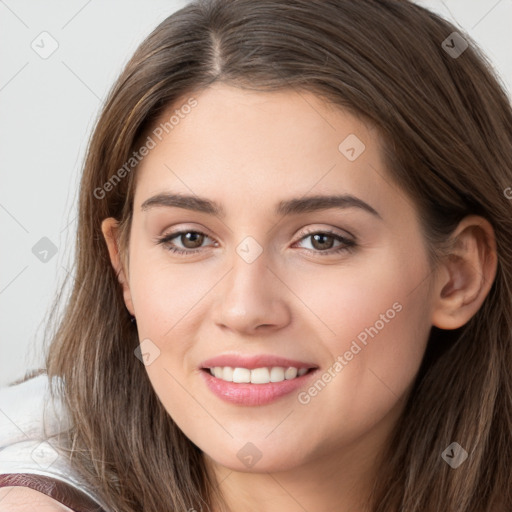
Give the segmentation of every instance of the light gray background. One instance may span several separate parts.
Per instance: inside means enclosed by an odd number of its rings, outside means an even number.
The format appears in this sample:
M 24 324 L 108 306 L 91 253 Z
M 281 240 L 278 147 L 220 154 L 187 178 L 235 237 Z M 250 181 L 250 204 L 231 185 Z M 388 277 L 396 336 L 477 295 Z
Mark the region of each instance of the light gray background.
M 35 0 L 0 0 L 0 307 L 0 386 L 22 376 L 26 370 L 41 363 L 42 322 L 48 314 L 57 286 L 72 264 L 78 182 L 87 142 L 103 98 L 118 74 L 139 43 L 160 21 L 185 4 L 187 0 L 71 0 L 54 0 L 42 2 Z M 512 31 L 512 0 L 417 0 L 420 4 L 438 12 L 468 32 L 486 52 L 510 92 L 512 88 Z M 33 254 L 32 247 L 45 236 L 58 248 L 56 254 L 45 263 Z M 53 42 L 46 35 L 43 44 L 39 35 L 46 30 L 58 44 L 57 50 L 45 60 L 30 47 L 33 41 L 48 50 Z

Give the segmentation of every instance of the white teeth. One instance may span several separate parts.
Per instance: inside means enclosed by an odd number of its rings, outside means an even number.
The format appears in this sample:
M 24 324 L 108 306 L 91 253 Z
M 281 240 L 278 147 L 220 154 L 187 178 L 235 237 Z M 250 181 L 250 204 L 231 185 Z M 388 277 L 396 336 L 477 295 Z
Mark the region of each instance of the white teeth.
M 233 381 L 233 375 L 234 371 L 232 367 L 224 367 L 223 369 L 223 373 L 221 377 L 223 380 L 228 381 Z
M 233 382 L 236 383 L 250 383 L 251 381 L 251 370 L 244 368 L 240 368 L 238 367 L 233 369 Z
M 280 382 L 284 380 L 285 380 L 285 371 L 283 367 L 272 367 L 270 373 L 270 381 L 273 382 Z
M 270 373 L 268 369 L 269 368 L 259 368 L 251 370 L 251 383 L 258 384 L 262 384 L 269 383 L 270 381 Z
M 290 380 L 304 375 L 308 372 L 307 368 L 298 369 L 294 367 L 264 367 L 252 369 L 237 367 L 215 367 L 210 369 L 210 373 L 217 378 L 228 382 L 241 383 L 266 384 L 272 382 L 281 382 L 285 380 Z
M 296 369 L 298 368 L 290 367 L 286 369 L 285 374 L 285 379 L 288 380 L 294 379 L 297 375 L 298 370 Z

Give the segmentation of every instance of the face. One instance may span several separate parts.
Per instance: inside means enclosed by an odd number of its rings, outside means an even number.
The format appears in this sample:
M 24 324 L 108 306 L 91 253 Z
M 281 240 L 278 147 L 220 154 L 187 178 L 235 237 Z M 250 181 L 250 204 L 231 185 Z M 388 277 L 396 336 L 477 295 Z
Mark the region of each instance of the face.
M 185 435 L 217 464 L 240 471 L 272 471 L 289 469 L 350 453 L 357 446 L 375 450 L 391 430 L 420 365 L 431 325 L 430 268 L 417 213 L 411 201 L 394 185 L 383 163 L 378 132 L 357 118 L 310 93 L 287 91 L 263 93 L 216 85 L 194 96 L 196 102 L 167 133 L 152 136 L 156 143 L 138 167 L 125 287 L 125 302 L 136 318 L 148 375 L 161 402 Z M 162 116 L 164 122 L 189 98 Z

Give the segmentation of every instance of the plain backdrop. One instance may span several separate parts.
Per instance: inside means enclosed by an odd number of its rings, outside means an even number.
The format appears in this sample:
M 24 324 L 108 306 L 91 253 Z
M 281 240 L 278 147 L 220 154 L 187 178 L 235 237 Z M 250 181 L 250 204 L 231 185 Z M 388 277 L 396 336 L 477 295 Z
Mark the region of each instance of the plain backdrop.
M 42 329 L 59 283 L 72 266 L 78 184 L 87 142 L 103 99 L 122 68 L 143 38 L 166 17 L 186 4 L 187 0 L 151 0 L 147 1 L 121 0 L 0 0 L 0 311 L 0 386 L 22 376 L 27 369 L 39 366 L 42 362 Z M 469 33 L 487 54 L 511 94 L 512 88 L 512 0 L 417 0 L 423 5 L 439 13 Z

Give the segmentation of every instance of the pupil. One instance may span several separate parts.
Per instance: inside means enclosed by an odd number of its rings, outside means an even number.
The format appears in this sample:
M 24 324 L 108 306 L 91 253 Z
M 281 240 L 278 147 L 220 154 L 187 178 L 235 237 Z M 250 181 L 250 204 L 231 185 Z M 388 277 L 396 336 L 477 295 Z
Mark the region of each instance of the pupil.
M 317 234 L 312 236 L 314 241 L 313 245 L 315 246 L 315 242 L 316 244 L 320 239 L 320 247 L 316 247 L 322 249 L 328 248 L 326 249 L 328 249 L 332 247 L 332 238 L 330 235 L 322 234 Z M 329 247 L 325 247 L 325 241 L 326 237 L 331 239 L 331 244 L 327 244 L 328 246 Z
M 189 232 L 184 235 L 185 237 L 185 241 L 183 245 L 188 248 L 195 248 L 201 245 L 203 235 L 193 232 Z M 199 244 L 196 243 L 199 238 Z M 191 246 L 187 245 L 191 242 Z

